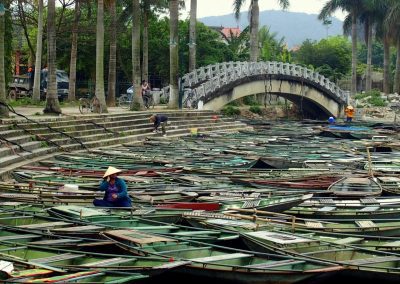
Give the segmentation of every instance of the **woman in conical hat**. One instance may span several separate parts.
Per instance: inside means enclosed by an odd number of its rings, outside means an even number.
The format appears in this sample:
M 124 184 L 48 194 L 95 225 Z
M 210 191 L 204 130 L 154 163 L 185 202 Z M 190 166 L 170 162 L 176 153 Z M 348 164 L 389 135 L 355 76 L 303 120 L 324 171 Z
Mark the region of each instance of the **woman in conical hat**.
M 354 110 L 353 106 L 349 105 L 348 105 L 345 110 L 346 118 L 346 122 L 352 122 L 352 120 L 354 116 Z
M 119 178 L 117 175 L 122 172 L 122 171 L 114 167 L 109 166 L 107 170 L 103 176 L 103 180 L 100 185 L 99 189 L 105 192 L 103 200 L 97 199 L 93 201 L 94 206 L 107 207 L 131 207 L 131 200 L 128 195 L 126 185 L 123 179 Z

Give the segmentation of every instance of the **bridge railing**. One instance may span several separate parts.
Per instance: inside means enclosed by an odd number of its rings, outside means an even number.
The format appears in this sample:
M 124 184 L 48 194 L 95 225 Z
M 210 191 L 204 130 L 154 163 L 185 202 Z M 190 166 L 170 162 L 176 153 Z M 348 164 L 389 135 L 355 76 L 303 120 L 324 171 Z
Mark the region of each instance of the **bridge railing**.
M 244 77 L 256 75 L 284 75 L 297 77 L 314 82 L 319 85 L 328 90 L 335 95 L 342 101 L 346 101 L 347 94 L 327 78 L 322 75 L 307 68 L 294 64 L 279 62 L 224 62 L 206 66 L 199 68 L 185 75 L 181 79 L 181 83 L 183 88 L 194 90 L 198 99 L 200 99 L 215 91 L 221 87 Z M 165 88 L 164 93 L 168 92 Z

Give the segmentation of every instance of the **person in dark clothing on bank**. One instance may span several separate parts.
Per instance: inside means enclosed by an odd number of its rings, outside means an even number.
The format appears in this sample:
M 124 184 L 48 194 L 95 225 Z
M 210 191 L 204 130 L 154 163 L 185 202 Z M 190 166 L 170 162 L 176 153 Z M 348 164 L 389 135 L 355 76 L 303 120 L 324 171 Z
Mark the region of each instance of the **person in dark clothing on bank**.
M 150 122 L 154 123 L 154 127 L 153 132 L 157 132 L 159 127 L 161 126 L 162 133 L 165 138 L 166 134 L 166 125 L 168 121 L 168 117 L 164 115 L 155 114 L 150 117 Z

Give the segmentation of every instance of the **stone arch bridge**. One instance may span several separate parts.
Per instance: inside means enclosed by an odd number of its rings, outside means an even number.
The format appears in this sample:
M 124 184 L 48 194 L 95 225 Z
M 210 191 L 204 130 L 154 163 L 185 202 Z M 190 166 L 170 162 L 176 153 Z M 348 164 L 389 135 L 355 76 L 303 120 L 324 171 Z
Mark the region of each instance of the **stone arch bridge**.
M 348 99 L 348 93 L 337 87 L 333 82 L 321 75 L 309 69 L 297 65 L 279 62 L 226 62 L 199 68 L 185 75 L 181 79 L 181 86 L 185 91 L 183 98 L 183 108 L 189 105 L 208 110 L 219 110 L 225 105 L 232 101 L 246 96 L 258 94 L 273 94 L 287 99 L 297 105 L 302 112 L 308 117 L 326 119 L 327 116 L 332 116 L 339 117 L 342 113 Z

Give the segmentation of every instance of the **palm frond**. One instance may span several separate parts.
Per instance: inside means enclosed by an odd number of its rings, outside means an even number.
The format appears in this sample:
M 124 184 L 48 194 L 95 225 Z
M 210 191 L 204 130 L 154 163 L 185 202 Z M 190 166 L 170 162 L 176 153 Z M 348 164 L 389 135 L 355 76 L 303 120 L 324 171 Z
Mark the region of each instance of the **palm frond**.
M 235 16 L 236 19 L 238 20 L 240 17 L 240 11 L 242 6 L 244 2 L 244 0 L 234 0 L 233 5 L 233 9 Z

